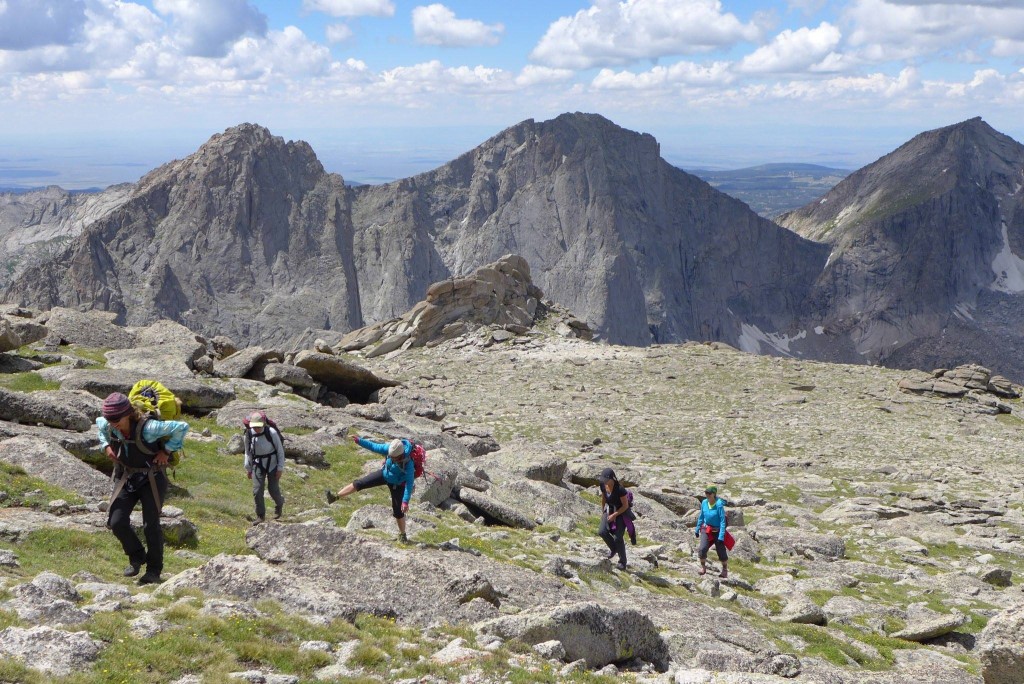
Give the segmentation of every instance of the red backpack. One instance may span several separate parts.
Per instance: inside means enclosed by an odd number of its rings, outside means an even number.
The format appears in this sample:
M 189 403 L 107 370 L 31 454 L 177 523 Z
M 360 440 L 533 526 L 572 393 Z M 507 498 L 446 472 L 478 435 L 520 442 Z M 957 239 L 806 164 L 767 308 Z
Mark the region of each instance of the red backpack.
M 425 471 L 426 451 L 423 445 L 410 440 L 412 447 L 410 455 L 413 461 L 415 470 L 414 475 L 416 477 L 420 477 L 425 475 Z

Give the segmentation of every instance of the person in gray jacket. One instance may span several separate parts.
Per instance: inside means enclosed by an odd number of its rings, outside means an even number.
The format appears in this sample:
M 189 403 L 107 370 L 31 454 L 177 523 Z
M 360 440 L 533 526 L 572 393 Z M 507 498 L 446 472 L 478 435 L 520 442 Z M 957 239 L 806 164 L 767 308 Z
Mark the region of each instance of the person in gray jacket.
M 252 482 L 256 516 L 252 524 L 259 524 L 265 521 L 264 487 L 266 487 L 275 503 L 275 519 L 280 519 L 283 511 L 284 499 L 280 489 L 280 482 L 285 466 L 285 453 L 280 432 L 274 427 L 265 425 L 265 420 L 262 414 L 258 412 L 250 416 L 249 424 L 243 435 L 245 450 L 244 466 L 248 477 Z

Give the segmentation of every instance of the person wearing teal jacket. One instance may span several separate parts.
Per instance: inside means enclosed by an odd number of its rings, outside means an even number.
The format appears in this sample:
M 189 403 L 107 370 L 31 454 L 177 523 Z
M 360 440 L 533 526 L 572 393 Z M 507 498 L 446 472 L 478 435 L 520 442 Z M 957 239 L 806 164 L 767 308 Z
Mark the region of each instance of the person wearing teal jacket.
M 345 487 L 336 494 L 328 489 L 326 493 L 328 504 L 357 491 L 377 486 L 386 485 L 390 491 L 393 513 L 399 529 L 399 541 L 407 542 L 405 515 L 415 486 L 415 465 L 411 455 L 413 447 L 411 440 L 395 439 L 388 442 L 379 442 L 357 436 L 351 438 L 357 445 L 386 457 L 381 469 L 356 480 Z
M 129 560 L 124 576 L 133 577 L 139 574 L 142 564 L 146 563 L 146 572 L 139 580 L 140 584 L 159 583 L 162 571 L 164 539 L 160 523 L 161 508 L 169 488 L 165 470 L 170 453 L 181 450 L 190 425 L 180 421 L 163 421 L 141 414 L 125 394 L 114 392 L 103 401 L 101 417 L 96 420 L 99 446 L 115 464 L 115 484 L 108 509 L 108 526 L 119 541 Z M 145 547 L 129 524 L 132 511 L 139 502 L 142 507 Z
M 727 568 L 728 556 L 725 544 L 726 526 L 726 514 L 724 502 L 717 497 L 717 486 L 709 485 L 705 490 L 706 499 L 701 503 L 700 513 L 697 519 L 695 535 L 700 541 L 698 551 L 700 566 L 699 574 L 703 575 L 707 573 L 706 564 L 707 556 L 712 542 L 722 566 L 719 577 L 728 578 L 728 572 Z

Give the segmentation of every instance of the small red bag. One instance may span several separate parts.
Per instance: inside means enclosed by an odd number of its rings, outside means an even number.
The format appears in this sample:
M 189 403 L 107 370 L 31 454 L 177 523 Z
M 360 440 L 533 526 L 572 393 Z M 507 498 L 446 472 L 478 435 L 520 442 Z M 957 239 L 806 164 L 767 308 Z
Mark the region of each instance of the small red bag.
M 735 545 L 736 541 L 734 537 L 727 530 L 724 537 L 724 544 L 727 550 L 731 551 Z

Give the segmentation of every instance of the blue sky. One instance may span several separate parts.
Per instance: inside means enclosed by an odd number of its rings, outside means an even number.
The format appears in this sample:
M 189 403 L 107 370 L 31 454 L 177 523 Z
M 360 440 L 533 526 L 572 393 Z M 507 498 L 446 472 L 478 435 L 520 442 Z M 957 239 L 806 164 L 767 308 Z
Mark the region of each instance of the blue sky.
M 1017 0 L 551 0 L 412 2 L 397 0 L 0 0 L 0 186 L 60 184 L 74 189 L 133 179 L 163 162 L 189 154 L 212 134 L 244 121 L 260 123 L 279 136 L 310 141 L 327 168 L 357 182 L 386 180 L 433 168 L 524 118 L 547 119 L 566 111 L 598 112 L 623 126 L 657 136 L 665 159 L 686 167 L 732 168 L 773 161 L 808 161 L 856 168 L 890 151 L 916 133 L 979 115 L 1017 140 L 1024 140 L 1024 2 Z

